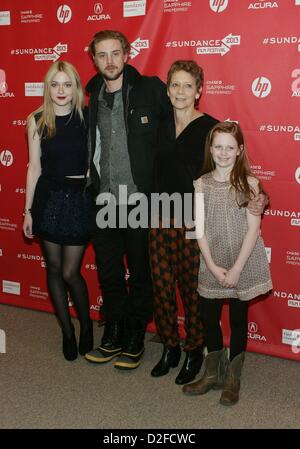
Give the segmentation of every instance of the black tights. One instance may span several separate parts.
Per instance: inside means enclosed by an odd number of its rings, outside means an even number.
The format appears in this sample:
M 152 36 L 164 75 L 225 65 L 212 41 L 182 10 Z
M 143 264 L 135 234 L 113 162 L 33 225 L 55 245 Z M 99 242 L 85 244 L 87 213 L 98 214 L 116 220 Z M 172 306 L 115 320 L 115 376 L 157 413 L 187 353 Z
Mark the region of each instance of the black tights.
M 81 332 L 87 332 L 90 324 L 88 292 L 86 283 L 80 272 L 81 264 L 85 248 L 84 246 L 64 246 L 43 240 L 42 245 L 47 266 L 47 284 L 53 303 L 57 315 L 63 331 L 67 337 L 71 337 L 73 330 L 69 309 L 67 292 L 69 291 L 79 317 Z
M 206 343 L 208 352 L 217 351 L 223 349 L 223 336 L 220 323 L 223 299 L 213 299 L 201 298 L 201 318 L 203 323 Z M 241 301 L 237 299 L 230 299 L 229 302 L 230 326 L 231 330 L 230 341 L 230 362 L 236 356 L 242 352 L 245 351 L 247 343 L 248 321 L 248 301 Z

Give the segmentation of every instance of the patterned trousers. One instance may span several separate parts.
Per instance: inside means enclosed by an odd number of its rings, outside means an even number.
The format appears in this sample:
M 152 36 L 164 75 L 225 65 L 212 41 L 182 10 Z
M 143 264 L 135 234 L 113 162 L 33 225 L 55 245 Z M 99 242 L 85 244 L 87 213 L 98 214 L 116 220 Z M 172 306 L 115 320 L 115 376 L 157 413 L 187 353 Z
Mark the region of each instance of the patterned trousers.
M 185 238 L 186 228 L 154 228 L 150 230 L 150 261 L 152 276 L 154 296 L 154 315 L 156 327 L 159 335 L 164 345 L 169 346 L 176 346 L 180 341 L 178 330 L 178 311 L 176 295 L 176 286 L 178 287 L 182 301 L 185 313 L 185 324 L 186 338 L 184 348 L 185 351 L 190 351 L 202 345 L 204 341 L 203 328 L 200 318 L 200 299 L 197 292 L 199 267 L 200 261 L 198 244 L 195 239 L 191 240 Z

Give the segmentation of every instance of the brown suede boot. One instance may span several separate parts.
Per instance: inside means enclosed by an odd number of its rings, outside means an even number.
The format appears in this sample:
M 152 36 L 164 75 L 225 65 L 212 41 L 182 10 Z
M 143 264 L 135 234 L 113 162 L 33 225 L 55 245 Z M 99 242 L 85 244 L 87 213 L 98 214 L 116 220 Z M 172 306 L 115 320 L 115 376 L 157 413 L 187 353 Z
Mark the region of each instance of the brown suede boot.
M 220 401 L 221 404 L 227 406 L 233 405 L 237 403 L 239 399 L 240 381 L 241 374 L 245 356 L 245 352 L 242 352 L 235 357 L 229 364 L 226 372 L 224 385 Z
M 185 385 L 182 390 L 185 394 L 190 395 L 201 395 L 207 393 L 211 389 L 219 389 L 223 387 L 224 377 L 226 370 L 228 362 L 227 355 L 227 351 L 225 347 L 221 350 L 208 353 L 204 361 L 205 367 L 204 373 L 202 377 L 199 381 L 189 384 Z

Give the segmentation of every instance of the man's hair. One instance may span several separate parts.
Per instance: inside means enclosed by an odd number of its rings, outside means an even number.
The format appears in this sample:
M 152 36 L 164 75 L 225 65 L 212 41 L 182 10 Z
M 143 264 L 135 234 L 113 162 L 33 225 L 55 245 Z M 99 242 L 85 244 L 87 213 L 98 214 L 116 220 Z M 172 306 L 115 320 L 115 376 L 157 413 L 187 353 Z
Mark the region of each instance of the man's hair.
M 96 44 L 102 41 L 110 39 L 114 39 L 119 40 L 122 46 L 123 50 L 125 54 L 129 54 L 130 50 L 130 44 L 128 40 L 123 33 L 113 30 L 103 30 L 99 32 L 98 32 L 94 35 L 93 39 L 90 43 L 88 49 L 89 53 L 95 56 L 95 48 Z
M 195 79 L 196 83 L 197 90 L 201 89 L 203 85 L 204 76 L 203 69 L 193 60 L 178 60 L 174 62 L 173 63 L 168 71 L 167 80 L 167 84 L 168 88 L 169 88 L 173 74 L 179 71 L 184 71 L 188 73 Z

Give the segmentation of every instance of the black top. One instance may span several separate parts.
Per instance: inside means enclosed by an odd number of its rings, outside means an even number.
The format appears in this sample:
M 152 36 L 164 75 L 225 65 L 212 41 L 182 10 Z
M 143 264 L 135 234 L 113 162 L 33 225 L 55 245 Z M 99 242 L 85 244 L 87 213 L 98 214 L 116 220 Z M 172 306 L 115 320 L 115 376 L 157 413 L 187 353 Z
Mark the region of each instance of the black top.
M 88 157 L 87 142 L 87 111 L 84 109 L 84 121 L 81 121 L 78 115 L 70 114 L 63 116 L 56 116 L 55 122 L 56 126 L 56 133 L 53 138 L 41 138 L 41 160 L 42 174 L 53 177 L 60 177 L 80 175 L 85 175 L 87 170 L 87 161 Z
M 111 92 L 107 92 L 105 88 L 103 94 L 103 99 L 106 101 L 108 108 L 113 109 L 115 95 L 116 93 L 121 91 L 121 88 L 119 91 Z
M 155 167 L 155 191 L 159 193 L 167 192 L 170 195 L 177 192 L 181 194 L 188 193 L 193 193 L 194 189 L 193 185 L 193 181 L 199 177 L 204 159 L 205 144 L 206 136 L 210 130 L 218 121 L 206 113 L 191 122 L 181 133 L 176 139 L 176 132 L 174 116 L 170 116 L 168 120 L 164 121 L 159 128 L 158 145 Z M 174 213 L 171 202 L 171 218 Z

